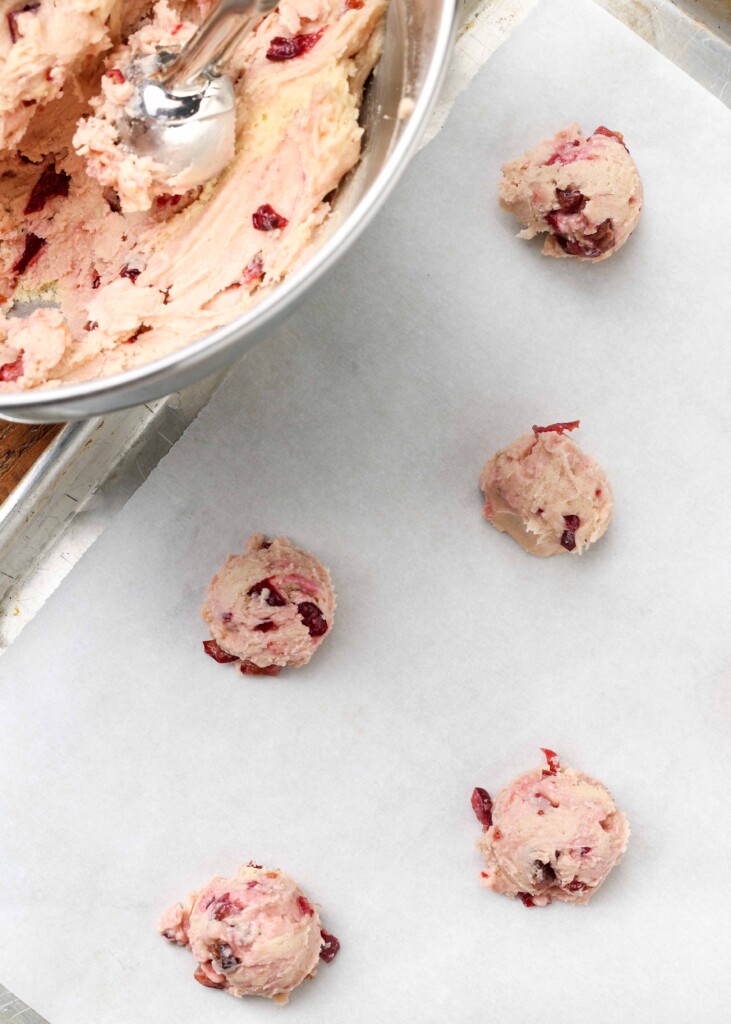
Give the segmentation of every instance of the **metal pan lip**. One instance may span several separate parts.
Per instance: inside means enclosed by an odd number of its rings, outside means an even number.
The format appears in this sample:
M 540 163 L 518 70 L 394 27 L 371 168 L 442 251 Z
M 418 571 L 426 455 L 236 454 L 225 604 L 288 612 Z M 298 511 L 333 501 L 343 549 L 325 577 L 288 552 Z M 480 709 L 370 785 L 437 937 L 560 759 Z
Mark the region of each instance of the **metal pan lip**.
M 457 3 L 447 0 L 440 6 L 431 58 L 412 111 L 401 135 L 369 189 L 332 235 L 305 265 L 288 277 L 257 305 L 228 324 L 174 352 L 129 370 L 77 384 L 0 395 L 0 417 L 19 422 L 53 422 L 86 418 L 143 403 L 176 391 L 218 370 L 252 347 L 280 319 L 284 318 L 301 297 L 336 261 L 361 234 L 396 185 L 417 148 L 437 98 L 447 69 L 457 22 Z

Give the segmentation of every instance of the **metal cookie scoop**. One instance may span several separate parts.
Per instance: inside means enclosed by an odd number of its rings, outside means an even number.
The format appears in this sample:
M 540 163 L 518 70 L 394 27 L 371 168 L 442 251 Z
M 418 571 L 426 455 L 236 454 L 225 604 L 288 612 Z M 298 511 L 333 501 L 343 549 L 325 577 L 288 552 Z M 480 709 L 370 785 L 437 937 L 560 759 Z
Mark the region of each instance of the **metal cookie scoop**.
M 278 0 L 222 0 L 179 53 L 162 51 L 153 56 L 138 59 L 126 71 L 127 79 L 135 86 L 135 94 L 126 106 L 126 115 L 118 124 L 120 137 L 124 144 L 141 156 L 150 157 L 164 169 L 165 176 L 180 187 L 189 188 L 205 183 L 223 170 L 233 155 L 235 132 L 235 98 L 232 83 L 221 69 L 242 38 L 261 18 L 276 7 Z

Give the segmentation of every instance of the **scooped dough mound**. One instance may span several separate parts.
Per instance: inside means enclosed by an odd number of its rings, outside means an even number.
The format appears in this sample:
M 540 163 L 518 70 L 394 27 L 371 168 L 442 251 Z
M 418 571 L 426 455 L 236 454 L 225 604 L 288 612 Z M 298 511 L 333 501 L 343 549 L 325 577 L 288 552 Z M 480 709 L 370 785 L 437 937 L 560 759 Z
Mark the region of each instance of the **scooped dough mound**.
M 583 136 L 577 124 L 572 123 L 553 137 L 543 141 L 522 156 L 504 164 L 500 191 L 500 203 L 503 208 L 516 216 L 524 227 L 518 237 L 529 239 L 542 232 L 548 232 L 543 247 L 544 255 L 556 257 L 574 257 L 593 262 L 608 258 L 626 242 L 637 224 L 643 206 L 643 192 L 638 170 L 620 134 L 601 126 L 589 137 Z
M 322 929 L 319 913 L 292 879 L 279 870 L 270 870 L 251 863 L 240 867 L 234 878 L 214 877 L 199 893 L 192 893 L 184 903 L 173 906 L 162 917 L 158 931 L 170 941 L 189 948 L 198 964 L 194 977 L 202 985 L 223 990 L 236 997 L 253 995 L 271 998 L 280 1003 L 288 1002 L 290 992 L 316 973 L 319 960 L 332 961 L 339 948 L 338 940 Z
M 259 533 L 250 537 L 242 554 L 230 556 L 220 571 L 212 579 L 202 613 L 213 638 L 203 644 L 207 653 L 219 662 L 238 662 L 242 673 L 276 675 L 285 666 L 297 667 L 307 664 L 332 625 L 335 606 L 335 597 L 329 573 L 311 554 L 295 547 L 284 537 L 269 540 Z
M 499 893 L 520 898 L 526 906 L 545 906 L 555 899 L 573 903 L 587 903 L 621 859 L 628 843 L 629 827 L 625 815 L 618 810 L 611 794 L 601 782 L 561 764 L 553 751 L 545 750 L 548 767 L 534 769 L 522 775 L 500 793 L 494 803 L 484 789 L 476 789 L 471 800 L 484 831 L 477 844 L 486 863 L 481 875 L 483 885 Z
M 603 469 L 582 451 L 565 432 L 579 426 L 578 421 L 541 427 L 537 426 L 491 457 L 482 470 L 480 485 L 485 497 L 484 516 L 500 531 L 509 533 L 526 551 L 539 556 L 570 552 L 580 554 L 604 534 L 611 518 L 613 505 L 611 490 Z

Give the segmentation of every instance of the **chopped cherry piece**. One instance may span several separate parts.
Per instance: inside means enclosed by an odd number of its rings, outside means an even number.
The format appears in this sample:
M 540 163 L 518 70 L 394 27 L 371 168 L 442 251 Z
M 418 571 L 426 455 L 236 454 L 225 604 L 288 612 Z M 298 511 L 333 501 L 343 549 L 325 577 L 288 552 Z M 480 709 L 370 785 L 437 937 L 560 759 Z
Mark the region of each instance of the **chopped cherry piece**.
M 271 39 L 266 58 L 271 61 L 284 61 L 292 59 L 310 51 L 319 40 L 324 32 L 324 27 L 316 32 L 307 34 L 300 34 L 290 38 L 278 36 Z
M 544 776 L 556 775 L 560 770 L 561 766 L 558 756 L 554 751 L 547 748 L 541 748 L 541 749 L 545 756 L 548 764 L 548 769 L 543 769 L 542 774 Z
M 525 906 L 530 908 L 535 906 L 533 899 L 531 895 L 525 892 L 519 892 L 517 895 Z
M 40 8 L 40 1 L 36 2 L 31 2 L 26 4 L 11 11 L 7 15 L 7 19 L 11 41 L 14 44 L 21 36 L 18 27 L 18 19 L 19 15 L 36 11 Z
M 564 887 L 566 891 L 573 892 L 586 891 L 591 887 L 586 884 L 582 882 L 575 878 Z
M 324 635 L 327 631 L 329 627 L 320 609 L 313 603 L 308 601 L 299 603 L 297 607 L 299 614 L 312 637 L 319 637 Z
M 625 143 L 622 133 L 616 132 L 609 129 L 604 126 L 600 126 L 595 130 L 594 135 L 602 135 L 615 138 L 622 144 L 625 149 L 629 152 L 628 148 Z
M 579 529 L 581 524 L 581 521 L 579 516 L 573 514 L 569 514 L 563 516 L 567 530 L 575 531 Z
M 47 244 L 46 240 L 38 236 L 30 231 L 25 237 L 24 250 L 12 268 L 12 272 L 19 276 L 25 272 L 29 266 Z
M 113 68 L 106 72 L 106 76 L 115 84 L 121 85 L 125 83 L 126 79 L 124 73 L 118 68 Z
M 584 856 L 591 852 L 592 848 L 590 847 L 582 847 L 580 853 L 581 856 Z
M 215 947 L 215 959 L 219 961 L 221 970 L 225 972 L 234 968 L 242 962 L 233 955 L 230 944 L 224 943 L 217 943 Z
M 498 826 L 493 829 L 493 837 L 492 835 L 493 842 L 499 841 L 502 837 L 502 833 Z
M 22 353 L 12 362 L 7 363 L 0 367 L 0 382 L 13 382 L 23 375 L 23 357 Z
M 489 874 L 487 872 L 483 871 L 480 872 L 482 878 L 488 878 L 489 876 Z
M 206 653 L 217 662 L 222 664 L 235 662 L 239 660 L 237 657 L 230 654 L 220 647 L 216 641 L 211 639 L 203 642 L 203 647 Z
M 265 633 L 276 629 L 279 627 L 271 620 L 266 620 L 253 627 L 253 631 L 257 631 Z
M 535 434 L 538 434 L 546 432 L 555 432 L 562 434 L 566 431 L 572 431 L 580 426 L 580 420 L 556 423 L 546 426 L 541 426 L 533 425 L 532 429 Z
M 260 545 L 260 550 L 267 549 L 271 548 L 272 542 L 268 540 L 264 540 Z
M 222 615 L 221 619 L 224 624 L 229 624 L 233 619 L 233 612 L 227 611 Z
M 99 328 L 98 322 L 89 320 L 85 324 L 83 328 L 85 331 L 90 332 Z
M 55 163 L 51 163 L 43 170 L 32 191 L 24 211 L 26 215 L 41 211 L 49 199 L 57 197 L 64 197 L 68 196 L 71 177 L 64 171 L 57 171 Z
M 615 242 L 612 221 L 608 218 L 599 225 L 594 232 L 573 240 L 559 234 L 555 236 L 559 244 L 568 254 L 581 258 L 597 258 L 613 248 Z
M 353 10 L 358 9 L 362 9 L 365 5 L 365 0 L 345 0 L 346 9 Z
M 195 980 L 206 987 L 217 989 L 224 989 L 224 983 L 217 983 L 211 980 L 205 973 L 200 966 L 196 971 L 194 975 Z
M 92 289 L 96 290 L 100 287 L 101 281 L 101 277 L 95 268 L 92 272 Z
M 282 667 L 274 664 L 264 667 L 258 666 L 249 660 L 246 660 L 241 663 L 240 668 L 241 673 L 247 675 L 256 675 L 279 676 Z
M 136 268 L 131 268 L 127 265 L 125 265 L 120 272 L 120 277 L 130 279 L 134 285 L 135 284 L 142 271 Z
M 586 204 L 587 200 L 585 196 L 578 190 L 564 190 L 557 187 L 555 191 L 557 200 L 560 208 L 564 213 L 571 214 L 580 212 Z
M 268 590 L 268 594 L 265 599 L 267 604 L 272 607 L 280 607 L 286 605 L 287 601 L 271 583 L 271 577 L 260 581 L 249 589 L 248 596 L 261 596 L 264 590 Z
M 322 945 L 320 951 L 320 957 L 324 962 L 329 963 L 333 960 L 340 950 L 340 942 L 335 936 L 323 929 L 321 931 Z
M 491 797 L 485 789 L 480 787 L 475 787 L 471 797 L 471 804 L 477 818 L 483 826 L 483 830 L 486 831 L 492 826 L 492 815 L 493 803 Z
M 270 204 L 263 204 L 253 213 L 252 218 L 253 227 L 257 230 L 267 232 L 272 230 L 285 228 L 289 222 L 286 218 L 276 212 Z
M 226 892 L 219 900 L 215 901 L 215 908 L 213 916 L 216 921 L 222 921 L 228 917 L 233 911 L 240 912 L 243 910 L 243 906 L 238 900 L 232 899 L 230 893 Z
M 576 546 L 575 531 L 567 529 L 562 532 L 560 540 L 560 545 L 569 552 L 575 550 Z
M 300 894 L 297 898 L 297 903 L 302 913 L 310 916 L 314 915 L 314 909 L 308 900 L 305 896 Z

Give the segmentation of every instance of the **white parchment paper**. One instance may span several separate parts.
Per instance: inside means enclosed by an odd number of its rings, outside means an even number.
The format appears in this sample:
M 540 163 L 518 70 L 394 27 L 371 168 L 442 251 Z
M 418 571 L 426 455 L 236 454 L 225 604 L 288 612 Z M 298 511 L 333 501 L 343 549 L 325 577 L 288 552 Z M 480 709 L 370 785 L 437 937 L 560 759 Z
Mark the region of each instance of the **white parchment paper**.
M 547 1024 L 720 1024 L 731 998 L 728 900 L 731 544 L 729 280 L 731 113 L 587 0 L 547 0 L 477 76 L 438 138 L 421 153 L 378 222 L 294 318 L 248 357 L 0 664 L 0 977 L 54 1024 L 188 1024 L 274 1021 Z M 470 793 L 476 783 L 494 792 L 537 761 L 541 744 L 608 784 L 633 825 L 628 855 L 590 906 L 530 910 L 481 889 Z M 155 936 L 158 912 L 191 889 L 249 859 L 285 868 L 323 908 L 324 922 L 342 941 L 342 954 L 299 991 L 285 1010 L 260 1000 L 237 1001 L 194 984 L 192 958 Z M 496 205 L 500 163 L 571 120 L 623 130 L 645 181 L 647 205 L 639 230 L 622 252 L 598 267 L 545 259 Z M 275 679 L 251 680 L 204 657 L 198 609 L 208 578 L 252 530 L 288 534 L 330 565 L 340 600 L 335 628 L 310 666 Z M 582 559 L 534 560 L 481 519 L 477 478 L 484 459 L 532 423 L 581 417 L 580 442 L 604 464 L 614 487 L 617 513 L 605 539 Z

